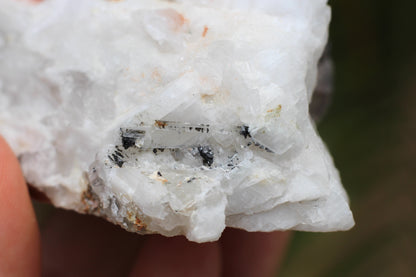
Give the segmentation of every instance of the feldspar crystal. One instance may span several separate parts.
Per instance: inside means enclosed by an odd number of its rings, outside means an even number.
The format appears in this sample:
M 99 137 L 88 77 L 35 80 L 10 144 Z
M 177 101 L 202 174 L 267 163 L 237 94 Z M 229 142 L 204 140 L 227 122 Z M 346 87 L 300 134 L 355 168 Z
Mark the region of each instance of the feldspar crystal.
M 347 197 L 330 156 L 317 134 L 308 112 L 308 106 L 317 78 L 317 64 L 326 43 L 330 12 L 325 0 L 144 0 L 136 1 L 74 0 L 24 1 L 0 0 L 0 131 L 19 158 L 27 182 L 44 193 L 56 206 L 101 216 L 131 231 L 142 233 L 158 233 L 168 236 L 183 234 L 190 240 L 200 242 L 217 240 L 226 226 L 253 231 L 287 230 L 326 231 L 347 230 L 354 224 Z

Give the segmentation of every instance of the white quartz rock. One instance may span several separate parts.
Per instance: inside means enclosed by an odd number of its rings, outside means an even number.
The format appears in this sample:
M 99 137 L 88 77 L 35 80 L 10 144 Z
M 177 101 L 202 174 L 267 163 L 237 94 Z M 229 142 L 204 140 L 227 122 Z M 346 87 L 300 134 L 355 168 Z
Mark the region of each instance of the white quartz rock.
M 217 240 L 226 226 L 255 231 L 287 230 L 327 231 L 346 230 L 354 225 L 346 194 L 341 185 L 338 173 L 308 114 L 308 106 L 316 81 L 318 60 L 326 43 L 330 11 L 324 0 L 278 0 L 260 1 L 180 0 L 176 1 L 146 0 L 115 1 L 53 0 L 35 4 L 22 1 L 0 0 L 0 131 L 19 158 L 27 182 L 44 192 L 56 206 L 104 217 L 128 230 L 143 233 L 158 233 L 168 236 L 183 234 L 190 240 L 200 242 Z

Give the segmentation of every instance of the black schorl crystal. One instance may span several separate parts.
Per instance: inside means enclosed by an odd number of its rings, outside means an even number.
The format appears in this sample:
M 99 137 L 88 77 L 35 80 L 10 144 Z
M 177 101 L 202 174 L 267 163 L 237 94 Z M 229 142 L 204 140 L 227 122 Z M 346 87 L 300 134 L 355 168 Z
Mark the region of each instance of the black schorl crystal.
M 249 131 L 249 127 L 247 126 L 241 126 L 240 135 L 244 136 L 244 138 L 251 137 L 251 135 Z
M 125 150 L 126 149 L 135 146 L 136 141 L 137 139 L 142 137 L 145 135 L 145 131 L 141 130 L 125 129 L 121 129 L 121 138 L 122 144 Z
M 207 166 L 211 166 L 213 163 L 214 158 L 214 154 L 210 146 L 199 146 L 198 149 L 199 153 L 203 160 L 203 164 Z

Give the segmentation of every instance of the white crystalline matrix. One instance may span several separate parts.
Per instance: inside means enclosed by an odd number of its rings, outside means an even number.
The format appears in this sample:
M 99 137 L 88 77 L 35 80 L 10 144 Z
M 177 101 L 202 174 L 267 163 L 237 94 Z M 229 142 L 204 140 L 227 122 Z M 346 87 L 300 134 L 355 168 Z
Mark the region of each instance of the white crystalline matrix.
M 158 233 L 168 236 L 184 234 L 189 240 L 200 242 L 217 240 L 226 226 L 253 231 L 287 230 L 326 231 L 347 230 L 354 225 L 347 197 L 331 158 L 316 131 L 308 113 L 308 106 L 316 81 L 317 63 L 326 42 L 330 11 L 324 0 L 228 0 L 171 0 L 110 1 L 102 0 L 50 0 L 36 3 L 22 1 L 0 0 L 0 131 L 19 158 L 27 182 L 46 194 L 56 206 L 104 217 L 128 230 L 141 233 Z

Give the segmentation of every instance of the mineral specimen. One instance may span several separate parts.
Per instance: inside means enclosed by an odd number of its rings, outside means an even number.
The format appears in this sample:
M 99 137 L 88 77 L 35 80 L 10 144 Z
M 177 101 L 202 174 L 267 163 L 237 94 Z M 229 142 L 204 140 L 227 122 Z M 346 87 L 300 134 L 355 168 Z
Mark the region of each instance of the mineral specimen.
M 226 226 L 252 231 L 295 230 L 318 231 L 348 230 L 354 223 L 338 173 L 309 116 L 308 106 L 317 78 L 317 64 L 326 42 L 330 12 L 325 0 L 195 0 L 88 1 L 80 0 L 53 0 L 40 2 L 0 0 L 0 131 L 19 158 L 27 182 L 45 193 L 56 206 L 104 217 L 130 231 L 142 233 L 158 233 L 168 236 L 183 234 L 190 240 L 200 242 L 217 240 Z

